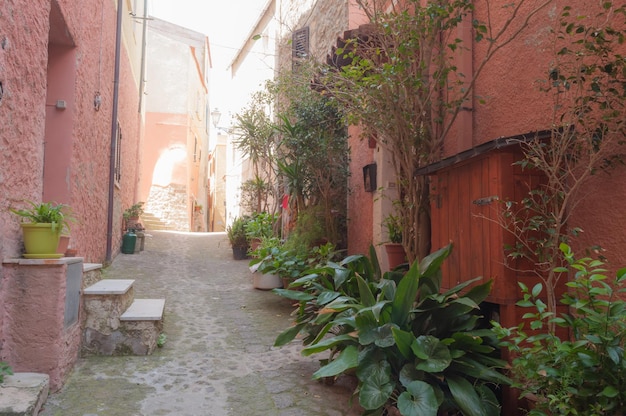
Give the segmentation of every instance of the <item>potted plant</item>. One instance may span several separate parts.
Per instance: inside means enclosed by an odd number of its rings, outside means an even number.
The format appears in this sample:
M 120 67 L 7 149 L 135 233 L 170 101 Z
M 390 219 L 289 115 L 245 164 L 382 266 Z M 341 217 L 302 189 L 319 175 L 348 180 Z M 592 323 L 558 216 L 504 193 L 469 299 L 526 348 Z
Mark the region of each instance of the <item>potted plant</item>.
M 248 246 L 248 240 L 246 235 L 245 226 L 247 219 L 246 217 L 237 217 L 227 228 L 227 233 L 233 252 L 233 256 L 235 260 L 242 260 L 247 258 Z
M 144 211 L 143 206 L 145 202 L 139 202 L 134 204 L 130 207 L 125 210 L 123 214 L 123 217 L 125 221 L 125 225 L 127 230 L 132 229 L 136 229 L 141 228 L 139 221 L 140 216 L 143 215 Z
M 252 250 L 256 250 L 263 239 L 274 237 L 273 228 L 277 215 L 264 212 L 254 214 L 250 220 L 246 222 L 245 227 L 246 234 Z
M 254 257 L 249 263 L 250 269 L 253 273 L 253 287 L 257 289 L 267 290 L 282 287 L 282 280 L 279 272 L 283 266 L 285 258 L 285 251 L 280 240 L 274 237 L 261 239 L 259 246 L 250 254 Z
M 389 240 L 389 242 L 384 245 L 387 256 L 390 269 L 394 269 L 401 264 L 406 263 L 406 254 L 402 242 L 402 228 L 400 218 L 390 213 L 385 219 L 384 222 Z
M 11 209 L 10 211 L 22 218 L 23 222 L 21 224 L 25 249 L 26 253 L 23 257 L 30 258 L 59 258 L 63 256 L 63 253 L 57 253 L 61 233 L 69 230 L 69 223 L 72 219 L 68 206 L 63 204 L 58 204 L 51 202 L 36 203 L 31 201 L 26 201 L 31 207 L 24 209 Z

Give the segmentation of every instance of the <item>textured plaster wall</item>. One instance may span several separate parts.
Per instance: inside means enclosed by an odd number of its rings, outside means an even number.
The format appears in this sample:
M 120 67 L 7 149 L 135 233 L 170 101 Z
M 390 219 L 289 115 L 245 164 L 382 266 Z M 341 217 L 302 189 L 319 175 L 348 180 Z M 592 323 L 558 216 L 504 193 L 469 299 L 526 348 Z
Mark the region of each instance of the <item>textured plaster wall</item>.
M 508 136 L 550 128 L 552 122 L 553 102 L 551 96 L 539 90 L 539 80 L 545 80 L 558 48 L 550 31 L 556 26 L 563 7 L 567 5 L 572 6 L 572 14 L 595 15 L 597 3 L 582 0 L 570 1 L 558 0 L 539 13 L 518 39 L 496 56 L 483 73 L 476 84 L 476 93 L 487 100 L 485 105 L 475 104 L 473 146 L 503 136 Z M 626 169 L 619 167 L 609 175 L 600 173 L 588 184 L 570 221 L 570 225 L 583 227 L 584 232 L 574 245 L 582 255 L 584 248 L 600 244 L 605 250 L 602 254 L 608 258 L 614 268 L 626 266 L 626 238 L 620 230 L 626 228 L 626 219 L 621 202 L 626 198 Z M 482 58 L 486 44 L 478 43 L 475 47 L 475 64 Z M 502 22 L 504 10 L 496 7 L 492 17 L 496 22 Z M 479 7 L 474 17 L 485 20 L 485 10 Z
M 48 17 L 50 6 L 50 1 L 5 0 L 0 5 L 0 82 L 2 86 L 2 96 L 0 100 L 0 194 L 4 197 L 0 198 L 0 258 L 18 255 L 20 250 L 21 238 L 17 220 L 8 211 L 9 207 L 24 199 L 38 199 L 42 193 L 43 155 L 43 147 L 42 140 L 44 132 L 46 85 L 45 65 L 47 57 Z
M 68 0 L 4 0 L 0 5 L 0 196 L 0 259 L 15 257 L 22 253 L 21 233 L 18 219 L 7 211 L 9 207 L 19 206 L 24 199 L 41 201 L 44 195 L 44 151 L 55 144 L 48 140 L 48 133 L 60 134 L 67 149 L 59 153 L 65 173 L 52 181 L 55 186 L 46 186 L 46 197 L 60 200 L 71 205 L 76 222 L 71 225 L 71 244 L 87 262 L 103 262 L 105 258 L 111 128 L 112 124 L 114 56 L 116 23 L 116 0 L 79 2 Z M 119 86 L 119 120 L 123 134 L 121 180 L 115 191 L 115 203 L 113 236 L 114 254 L 121 244 L 121 225 L 122 207 L 132 204 L 136 195 L 139 158 L 138 145 L 141 118 L 138 112 L 138 73 L 132 71 L 138 57 L 129 58 L 124 47 L 139 41 L 128 32 L 122 46 Z M 0 310 L 0 353 L 4 353 L 6 344 L 14 343 L 15 327 L 18 311 Z M 54 53 L 49 55 L 49 50 L 58 51 L 64 49 L 73 54 L 72 62 L 64 62 L 64 70 L 73 74 L 48 72 L 49 57 L 54 62 Z M 56 99 L 65 99 L 68 105 L 61 128 L 57 128 L 46 115 L 46 108 L 53 108 Z M 0 300 L 4 306 L 9 303 L 8 287 L 15 287 L 15 276 L 2 267 L 0 271 Z M 74 82 L 62 89 L 62 96 L 56 96 L 55 89 L 47 86 L 58 84 L 67 78 L 74 78 Z M 34 300 L 32 306 L 41 314 L 48 299 Z M 94 110 L 94 95 L 101 94 L 102 104 L 99 111 Z M 130 19 L 126 8 L 123 12 L 124 19 Z M 65 342 L 63 333 L 56 342 Z M 26 285 L 41 283 L 29 280 Z
M 58 390 L 71 370 L 78 356 L 81 334 L 81 328 L 79 320 L 67 327 L 64 326 L 64 312 L 66 289 L 66 265 L 43 265 L 32 267 L 18 267 L 14 265 L 5 265 L 6 285 L 0 309 L 5 316 L 6 330 L 0 356 L 0 361 L 7 361 L 16 372 L 40 372 L 50 375 L 50 387 L 52 391 Z
M 67 194 L 50 193 L 48 198 L 70 204 L 77 220 L 72 226 L 70 243 L 87 261 L 100 262 L 105 258 L 109 164 L 112 108 L 116 10 L 114 1 L 94 2 L 90 7 L 70 1 L 59 1 L 50 18 L 50 2 L 9 0 L 2 3 L 0 10 L 0 79 L 3 89 L 3 96 L 0 102 L 3 120 L 0 124 L 0 190 L 5 197 L 0 202 L 0 257 L 17 256 L 21 250 L 18 220 L 7 213 L 7 207 L 18 205 L 23 199 L 42 200 L 46 115 L 46 104 L 54 105 L 57 99 L 65 99 L 72 107 L 73 118 L 65 121 L 63 134 L 71 144 L 64 157 L 68 159 L 66 175 L 61 175 Z M 121 200 L 128 206 L 135 196 L 138 155 L 137 145 L 139 126 L 137 83 L 131 70 L 127 54 L 123 52 L 120 81 L 119 117 L 123 134 L 123 178 L 115 196 L 118 202 L 115 218 L 118 223 L 121 216 Z M 53 26 L 50 44 L 71 48 L 75 54 L 75 85 L 68 93 L 69 97 L 46 96 L 46 86 L 55 82 L 56 75 L 47 75 L 49 31 L 50 20 Z M 96 92 L 101 93 L 102 103 L 100 111 L 94 111 L 93 100 Z M 120 236 L 117 232 L 113 241 L 118 250 Z

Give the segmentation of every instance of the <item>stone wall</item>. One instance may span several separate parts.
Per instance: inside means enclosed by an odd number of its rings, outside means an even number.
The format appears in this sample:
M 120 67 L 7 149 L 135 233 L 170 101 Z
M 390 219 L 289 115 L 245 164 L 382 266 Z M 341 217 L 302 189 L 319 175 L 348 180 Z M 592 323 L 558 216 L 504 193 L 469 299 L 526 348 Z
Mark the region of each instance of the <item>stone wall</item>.
M 292 54 L 292 47 L 291 38 L 293 31 L 309 26 L 309 41 L 311 57 L 319 61 L 325 61 L 327 55 L 335 43 L 337 38 L 342 35 L 344 31 L 348 30 L 349 0 L 320 0 L 312 3 L 306 0 L 297 0 L 299 1 L 284 2 L 286 9 L 281 12 L 283 18 L 281 31 L 282 35 L 279 45 L 279 53 L 278 64 L 279 70 L 291 70 Z
M 149 197 L 145 207 L 145 211 L 161 219 L 167 226 L 179 231 L 190 231 L 190 221 L 187 209 L 187 201 L 188 195 L 185 185 L 171 184 L 167 186 L 152 185 Z

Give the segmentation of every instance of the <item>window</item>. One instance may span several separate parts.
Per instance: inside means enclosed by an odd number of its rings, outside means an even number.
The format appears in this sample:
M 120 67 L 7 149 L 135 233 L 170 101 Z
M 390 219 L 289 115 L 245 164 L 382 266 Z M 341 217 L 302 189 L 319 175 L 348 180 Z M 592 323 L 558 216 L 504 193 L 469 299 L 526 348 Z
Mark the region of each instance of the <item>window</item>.
M 194 147 L 193 158 L 194 162 L 197 162 L 199 160 L 198 153 L 198 140 L 197 136 L 194 136 Z
M 309 55 L 309 27 L 305 27 L 295 31 L 292 35 L 292 70 L 296 70 L 299 65 L 299 61 L 306 59 Z

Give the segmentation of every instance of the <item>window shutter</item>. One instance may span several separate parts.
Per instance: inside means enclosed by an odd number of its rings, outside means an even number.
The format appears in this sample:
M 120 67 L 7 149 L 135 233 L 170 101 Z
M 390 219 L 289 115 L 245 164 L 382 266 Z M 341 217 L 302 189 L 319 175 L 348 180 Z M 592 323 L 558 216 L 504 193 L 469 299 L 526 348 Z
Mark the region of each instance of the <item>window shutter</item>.
M 308 26 L 301 29 L 295 31 L 292 35 L 292 69 L 297 68 L 299 61 L 308 57 L 309 55 L 309 28 Z

